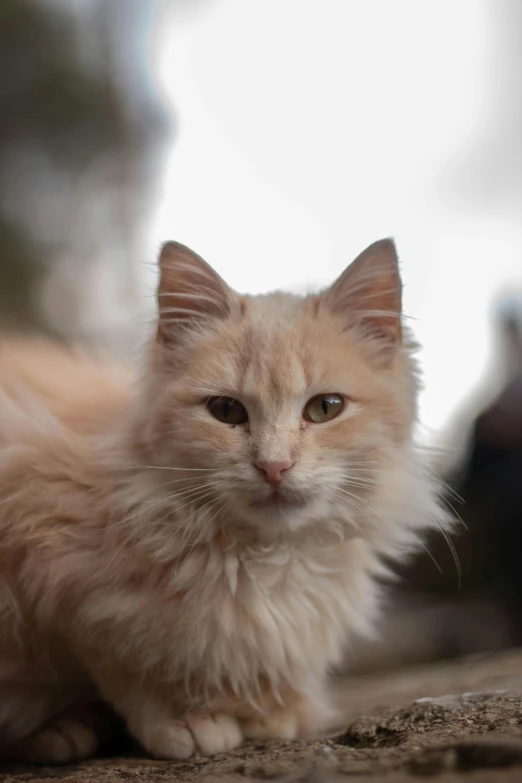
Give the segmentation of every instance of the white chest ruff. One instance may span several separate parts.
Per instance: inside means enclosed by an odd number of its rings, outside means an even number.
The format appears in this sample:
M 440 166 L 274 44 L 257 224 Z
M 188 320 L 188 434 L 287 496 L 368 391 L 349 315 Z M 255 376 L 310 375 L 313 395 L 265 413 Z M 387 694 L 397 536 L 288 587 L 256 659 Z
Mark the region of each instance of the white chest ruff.
M 319 676 L 341 659 L 347 637 L 365 630 L 373 618 L 374 590 L 363 542 L 351 542 L 311 553 L 292 550 L 269 553 L 236 552 L 214 553 L 206 559 L 202 574 L 193 562 L 185 567 L 200 573 L 200 579 L 185 583 L 187 575 L 181 568 L 176 581 L 185 593 L 178 617 L 181 633 L 173 642 L 176 652 L 172 660 L 175 670 L 201 677 L 212 687 L 220 687 L 225 681 L 237 692 L 248 692 L 260 678 L 277 686 L 298 681 L 314 672 Z

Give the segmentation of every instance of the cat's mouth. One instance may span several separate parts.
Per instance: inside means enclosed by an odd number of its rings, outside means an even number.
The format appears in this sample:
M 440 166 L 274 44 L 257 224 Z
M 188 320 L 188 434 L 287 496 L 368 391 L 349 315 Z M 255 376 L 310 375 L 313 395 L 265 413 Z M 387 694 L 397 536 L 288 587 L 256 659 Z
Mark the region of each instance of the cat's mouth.
M 259 500 L 252 501 L 250 505 L 253 507 L 261 509 L 289 509 L 287 510 L 303 508 L 307 504 L 307 500 L 302 497 L 303 496 L 290 495 L 286 493 L 283 494 L 280 490 L 275 489 L 267 496 Z

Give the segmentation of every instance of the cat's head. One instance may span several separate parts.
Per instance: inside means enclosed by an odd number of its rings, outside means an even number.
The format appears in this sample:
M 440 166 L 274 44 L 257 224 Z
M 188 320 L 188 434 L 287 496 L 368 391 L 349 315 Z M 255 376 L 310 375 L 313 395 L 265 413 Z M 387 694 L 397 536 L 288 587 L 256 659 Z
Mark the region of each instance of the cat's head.
M 364 511 L 364 497 L 372 494 L 378 482 L 379 468 L 396 459 L 409 442 L 415 414 L 415 380 L 401 322 L 401 285 L 394 242 L 384 239 L 365 250 L 325 292 L 304 297 L 280 293 L 254 297 L 236 294 L 207 263 L 189 249 L 177 243 L 166 243 L 160 255 L 159 320 L 148 381 L 141 439 L 149 462 L 155 465 L 187 470 L 165 474 L 177 504 L 191 509 L 193 504 L 207 508 L 209 524 L 226 525 L 227 519 L 266 531 L 297 530 L 320 519 Z

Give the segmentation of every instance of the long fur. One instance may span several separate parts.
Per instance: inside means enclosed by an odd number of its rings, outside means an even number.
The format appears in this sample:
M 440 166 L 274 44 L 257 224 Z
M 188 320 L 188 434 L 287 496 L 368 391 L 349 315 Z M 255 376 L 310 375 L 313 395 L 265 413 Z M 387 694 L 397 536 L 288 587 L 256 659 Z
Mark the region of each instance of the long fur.
M 8 341 L 0 346 L 0 743 L 4 751 L 32 760 L 61 761 L 95 752 L 97 737 L 74 717 L 63 723 L 73 706 L 99 695 L 112 704 L 151 754 L 175 758 L 227 750 L 247 736 L 291 738 L 320 732 L 336 721 L 328 692 L 328 675 L 341 661 L 351 637 L 373 632 L 379 601 L 378 577 L 386 575 L 383 559 L 400 558 L 420 546 L 425 529 L 449 525 L 436 500 L 433 483 L 412 443 L 417 387 L 410 335 L 390 327 L 390 311 L 397 318 L 398 279 L 389 245 L 374 247 L 369 262 L 323 295 L 301 298 L 280 294 L 254 298 L 237 296 L 192 252 L 171 244 L 162 254 L 159 333 L 151 340 L 142 377 L 44 342 Z M 285 492 L 300 502 L 284 508 L 258 508 L 270 491 L 252 464 L 260 457 L 273 461 L 288 457 L 295 463 L 283 482 Z M 322 425 L 306 424 L 300 414 L 308 399 L 320 393 L 343 393 L 349 401 L 341 416 Z M 249 412 L 248 426 L 229 427 L 210 416 L 205 400 L 223 394 L 241 400 Z M 375 253 L 388 271 L 369 308 L 364 299 L 368 280 L 375 289 Z

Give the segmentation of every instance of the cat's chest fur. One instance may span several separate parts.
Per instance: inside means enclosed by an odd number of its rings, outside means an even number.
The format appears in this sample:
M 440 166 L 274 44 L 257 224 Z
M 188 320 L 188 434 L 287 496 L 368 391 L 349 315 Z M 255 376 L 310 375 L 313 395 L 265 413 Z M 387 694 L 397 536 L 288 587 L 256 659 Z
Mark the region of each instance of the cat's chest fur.
M 197 548 L 174 567 L 163 581 L 161 593 L 146 587 L 121 589 L 109 602 L 91 602 L 85 608 L 91 620 L 121 627 L 117 637 L 124 639 L 126 650 L 133 648 L 142 669 L 160 667 L 167 678 L 173 682 L 193 676 L 213 688 L 229 687 L 241 693 L 249 691 L 257 680 L 268 680 L 275 684 L 291 683 L 315 669 L 318 673 L 340 661 L 348 631 L 363 632 L 373 613 L 375 591 L 370 576 L 372 559 L 363 541 L 351 541 L 316 549 L 283 548 L 266 551 L 235 547 L 225 550 L 204 546 Z

